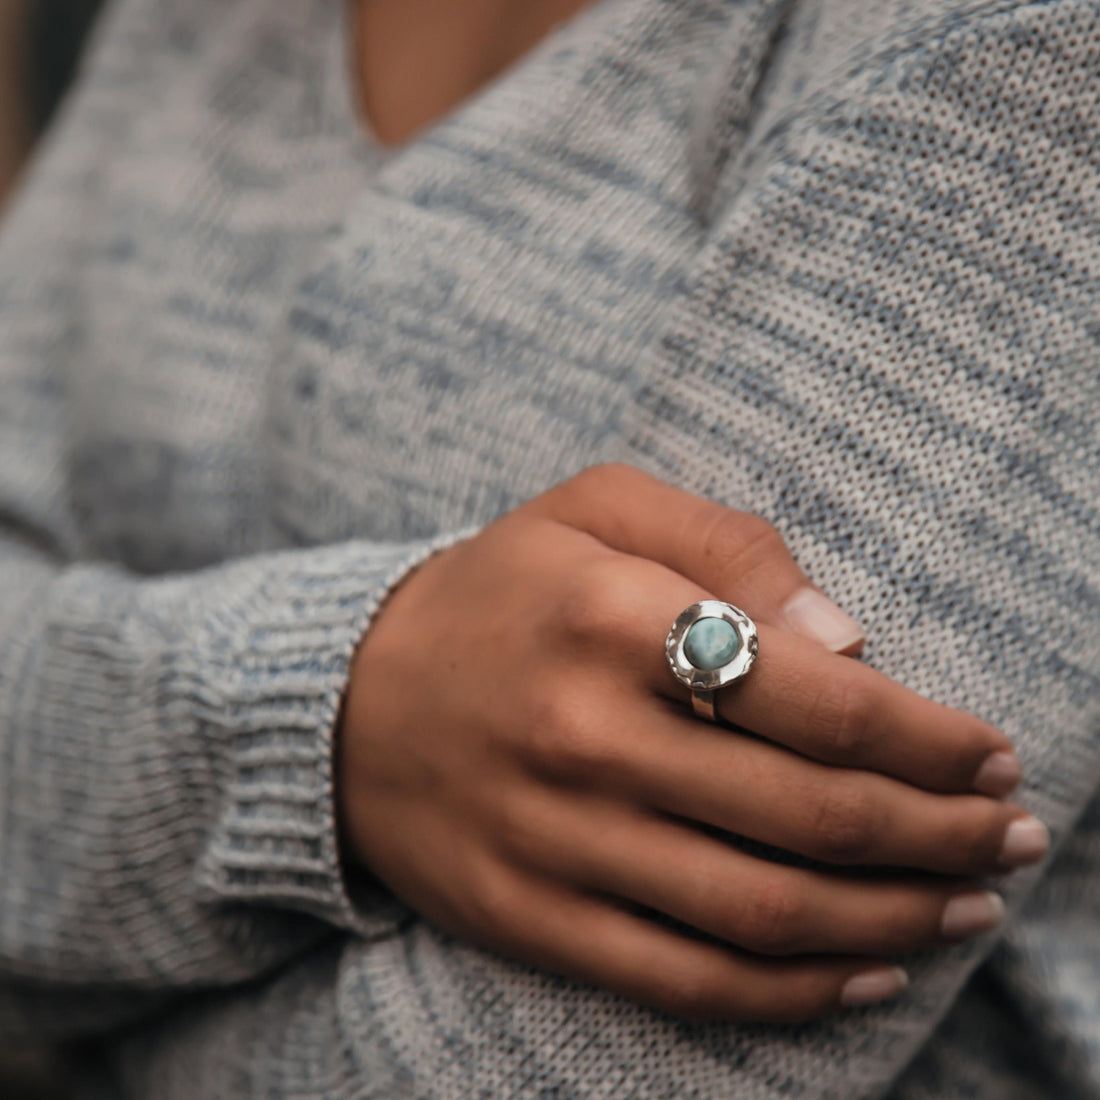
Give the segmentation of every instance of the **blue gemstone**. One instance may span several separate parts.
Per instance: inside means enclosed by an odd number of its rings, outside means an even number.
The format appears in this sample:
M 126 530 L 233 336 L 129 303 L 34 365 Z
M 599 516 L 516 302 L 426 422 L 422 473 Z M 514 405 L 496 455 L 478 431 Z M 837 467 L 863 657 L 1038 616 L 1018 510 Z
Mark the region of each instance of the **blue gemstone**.
M 738 634 L 734 627 L 725 620 L 717 618 L 702 618 L 691 626 L 684 641 L 683 652 L 694 667 L 701 670 L 714 670 L 727 664 L 738 651 L 740 643 Z

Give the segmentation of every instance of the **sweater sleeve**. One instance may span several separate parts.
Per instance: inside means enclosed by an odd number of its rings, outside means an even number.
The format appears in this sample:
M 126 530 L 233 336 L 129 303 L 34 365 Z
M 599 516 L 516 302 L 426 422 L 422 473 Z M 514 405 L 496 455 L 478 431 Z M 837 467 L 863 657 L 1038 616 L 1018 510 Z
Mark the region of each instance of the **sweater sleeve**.
M 8 529 L 0 555 L 0 882 L 0 972 L 14 983 L 154 992 L 239 982 L 315 942 L 334 926 L 370 936 L 388 930 L 398 909 L 365 888 L 355 896 L 336 849 L 331 738 L 351 655 L 387 587 L 434 547 L 432 543 L 385 546 L 359 542 L 252 558 L 188 575 L 143 580 L 111 566 L 59 563 L 18 543 Z
M 177 575 L 149 577 L 92 558 L 67 493 L 66 371 L 79 357 L 79 310 L 74 304 L 85 199 L 93 188 L 84 143 L 111 129 L 112 119 L 69 118 L 36 167 L 0 238 L 0 1000 L 0 1029 L 107 1025 L 174 991 L 235 983 L 267 970 L 339 928 L 370 937 L 390 929 L 401 908 L 363 875 L 352 884 L 341 863 L 334 818 L 332 738 L 353 652 L 390 587 L 429 554 L 460 535 L 393 544 L 360 541 L 260 555 Z M 83 117 L 104 110 L 93 95 L 77 105 Z

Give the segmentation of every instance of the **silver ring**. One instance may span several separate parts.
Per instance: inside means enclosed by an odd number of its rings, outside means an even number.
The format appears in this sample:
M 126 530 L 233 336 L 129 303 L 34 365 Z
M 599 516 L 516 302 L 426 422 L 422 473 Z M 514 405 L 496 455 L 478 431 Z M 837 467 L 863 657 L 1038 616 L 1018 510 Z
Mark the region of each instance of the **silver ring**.
M 758 651 L 758 637 L 756 625 L 745 612 L 731 604 L 714 600 L 704 600 L 686 607 L 676 619 L 666 639 L 666 653 L 670 669 L 677 680 L 691 691 L 693 711 L 697 716 L 713 722 L 717 720 L 715 712 L 715 692 L 745 676 L 755 661 Z M 702 627 L 696 625 L 708 620 L 717 620 L 718 625 Z

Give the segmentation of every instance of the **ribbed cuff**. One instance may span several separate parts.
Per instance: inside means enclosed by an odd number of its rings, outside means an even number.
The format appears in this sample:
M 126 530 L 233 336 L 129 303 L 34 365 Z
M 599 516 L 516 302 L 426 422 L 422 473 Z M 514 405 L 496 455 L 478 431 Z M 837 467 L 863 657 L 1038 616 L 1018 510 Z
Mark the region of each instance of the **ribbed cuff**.
M 334 731 L 354 652 L 388 593 L 411 571 L 433 554 L 473 534 L 471 529 L 415 543 L 396 545 L 349 543 L 268 558 L 263 577 L 239 576 L 217 614 L 210 617 L 205 649 L 223 663 L 211 680 L 219 697 L 216 706 L 204 708 L 209 716 L 208 736 L 216 739 L 212 753 L 222 772 L 215 782 L 223 802 L 198 869 L 199 884 L 209 901 L 275 907 L 309 913 L 339 927 L 369 937 L 387 933 L 407 910 L 368 876 L 345 872 L 338 852 L 333 759 Z

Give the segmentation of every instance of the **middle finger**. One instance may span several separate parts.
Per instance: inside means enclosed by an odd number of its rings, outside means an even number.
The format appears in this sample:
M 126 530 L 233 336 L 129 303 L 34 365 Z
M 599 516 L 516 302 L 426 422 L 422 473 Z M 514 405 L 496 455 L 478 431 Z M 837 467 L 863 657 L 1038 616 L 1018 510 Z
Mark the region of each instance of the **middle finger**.
M 612 788 L 643 806 L 718 828 L 826 863 L 907 867 L 954 875 L 979 875 L 1034 861 L 1046 852 L 1040 845 L 1014 851 L 1008 829 L 1018 822 L 1035 822 L 1017 805 L 977 795 L 947 795 L 929 792 L 879 773 L 828 766 L 767 742 L 690 718 L 655 700 L 628 702 L 617 700 L 619 728 L 629 732 L 629 750 L 614 754 L 598 774 L 600 787 Z

